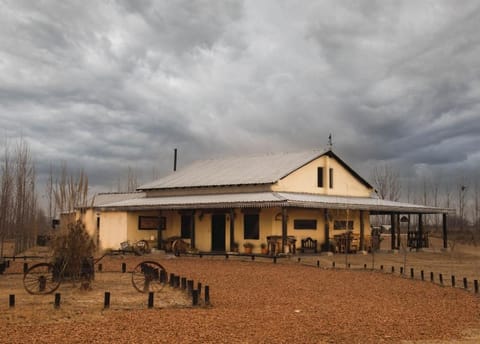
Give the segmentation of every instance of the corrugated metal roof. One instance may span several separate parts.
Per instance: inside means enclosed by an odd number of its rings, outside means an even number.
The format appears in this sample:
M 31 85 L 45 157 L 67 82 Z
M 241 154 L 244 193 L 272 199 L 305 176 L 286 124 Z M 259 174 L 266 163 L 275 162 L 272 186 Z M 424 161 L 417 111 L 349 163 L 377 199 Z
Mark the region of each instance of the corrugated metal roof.
M 123 200 L 107 204 L 103 204 L 98 208 L 112 208 L 133 210 L 134 209 L 153 209 L 220 208 L 255 207 L 274 207 L 278 206 L 295 207 L 337 209 L 343 209 L 362 210 L 382 212 L 427 213 L 451 213 L 451 209 L 438 208 L 407 203 L 395 202 L 373 198 L 365 197 L 344 197 L 297 193 L 288 193 L 262 192 L 260 193 L 240 193 L 199 195 L 156 197 L 147 197 Z
M 308 151 L 291 153 L 282 153 L 263 155 L 238 157 L 234 157 L 223 159 L 217 159 L 203 160 L 195 162 L 183 169 L 177 171 L 165 177 L 139 187 L 138 190 L 143 190 L 169 188 L 178 188 L 212 186 L 242 185 L 261 184 L 269 184 L 275 182 L 311 161 L 325 154 L 326 150 L 312 150 Z
M 147 195 L 143 192 L 132 192 L 128 193 L 100 193 L 95 195 L 93 199 L 91 205 L 92 203 L 93 207 L 98 207 L 103 205 L 132 199 L 137 199 L 145 197 Z

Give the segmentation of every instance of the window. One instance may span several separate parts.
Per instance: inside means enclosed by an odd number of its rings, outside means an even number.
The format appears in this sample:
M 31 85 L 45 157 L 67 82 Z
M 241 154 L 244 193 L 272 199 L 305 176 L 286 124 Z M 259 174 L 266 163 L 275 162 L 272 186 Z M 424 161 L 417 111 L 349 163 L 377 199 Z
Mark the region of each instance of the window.
M 294 229 L 297 230 L 316 230 L 317 228 L 317 220 L 313 219 L 312 220 L 308 219 L 295 219 L 294 222 Z
M 323 186 L 323 167 L 318 167 L 317 170 L 317 186 L 320 188 L 324 187 Z
M 244 214 L 244 239 L 259 239 L 259 214 Z
M 329 187 L 332 188 L 333 188 L 333 168 L 329 168 Z
M 348 228 L 349 230 L 353 230 L 354 228 L 354 224 L 353 220 L 345 221 L 347 220 L 335 220 L 334 223 L 334 230 L 343 230 L 347 229 L 347 221 L 348 223 Z
M 138 219 L 138 229 L 141 230 L 152 230 L 156 229 L 157 230 L 161 229 L 162 230 L 166 229 L 166 218 L 162 216 L 139 216 Z
M 181 218 L 181 238 L 184 239 L 189 239 L 191 238 L 191 234 L 192 216 L 190 215 L 182 215 Z

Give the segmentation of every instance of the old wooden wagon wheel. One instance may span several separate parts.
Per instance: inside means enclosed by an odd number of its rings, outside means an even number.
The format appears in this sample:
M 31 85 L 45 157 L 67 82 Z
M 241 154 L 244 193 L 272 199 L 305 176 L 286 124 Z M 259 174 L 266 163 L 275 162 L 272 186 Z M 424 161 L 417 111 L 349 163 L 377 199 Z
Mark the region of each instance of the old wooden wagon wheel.
M 60 278 L 58 273 L 55 273 L 55 269 L 53 264 L 47 263 L 39 263 L 32 266 L 25 272 L 23 280 L 24 287 L 27 292 L 31 294 L 49 294 L 55 291 L 59 286 L 61 282 Z
M 132 273 L 132 284 L 134 288 L 138 291 L 143 293 L 152 292 L 156 292 L 160 291 L 163 287 L 165 283 L 165 279 L 160 278 L 167 275 L 166 271 L 164 267 L 158 263 L 153 261 L 143 261 L 137 265 L 134 269 Z

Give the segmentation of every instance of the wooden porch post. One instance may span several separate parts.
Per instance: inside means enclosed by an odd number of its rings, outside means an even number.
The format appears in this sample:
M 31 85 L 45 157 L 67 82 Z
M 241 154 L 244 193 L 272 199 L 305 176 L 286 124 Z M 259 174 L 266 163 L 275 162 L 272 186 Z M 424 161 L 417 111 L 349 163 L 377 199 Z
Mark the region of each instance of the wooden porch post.
M 442 215 L 443 225 L 443 234 L 442 232 L 443 240 L 443 248 L 446 249 L 448 248 L 447 235 L 447 213 L 443 213 Z
M 162 222 L 162 212 L 160 209 L 158 216 L 158 220 L 157 237 L 157 246 L 160 250 L 164 249 L 164 245 L 162 231 L 163 233 Z
M 395 237 L 396 232 L 395 229 L 395 216 L 392 212 L 390 215 L 390 221 L 391 227 L 390 231 L 391 235 L 391 250 L 393 250 L 397 247 L 395 247 L 396 242 Z
M 417 243 L 417 249 L 422 248 L 423 246 L 423 214 L 418 214 L 418 224 Z
M 233 252 L 235 248 L 235 238 L 234 236 L 235 228 L 234 224 L 235 220 L 235 212 L 233 208 L 231 209 L 230 210 L 230 251 L 232 251 Z
M 287 209 L 288 208 L 284 207 L 282 209 L 282 243 L 281 252 L 284 253 L 285 253 L 285 247 L 287 243 Z
M 325 236 L 324 250 L 327 252 L 331 251 L 330 250 L 330 246 L 329 227 L 329 220 L 328 209 L 324 209 L 324 238 Z
M 397 246 L 396 244 L 397 249 L 399 249 L 401 245 L 401 236 L 400 219 L 400 214 L 396 214 L 395 217 L 395 224 L 397 232 Z
M 194 249 L 195 247 L 195 210 L 193 210 L 191 215 L 190 226 L 190 234 L 191 248 Z
M 364 214 L 363 210 L 360 210 L 360 250 L 363 251 L 365 250 L 365 237 L 364 224 L 364 220 L 363 216 Z

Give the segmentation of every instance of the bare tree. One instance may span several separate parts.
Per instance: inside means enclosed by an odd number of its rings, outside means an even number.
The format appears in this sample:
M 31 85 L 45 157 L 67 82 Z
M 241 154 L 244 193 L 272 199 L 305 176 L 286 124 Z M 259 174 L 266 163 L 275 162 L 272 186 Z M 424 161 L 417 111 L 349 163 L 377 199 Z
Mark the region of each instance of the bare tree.
M 392 166 L 385 164 L 380 167 L 375 167 L 373 171 L 373 177 L 374 185 L 380 198 L 393 201 L 397 201 L 400 199 L 401 191 L 401 186 L 398 173 L 394 170 Z
M 3 244 L 6 239 L 15 240 L 15 253 L 22 251 L 35 243 L 37 227 L 36 219 L 37 213 L 37 203 L 35 185 L 36 178 L 34 165 L 32 161 L 28 144 L 22 139 L 20 139 L 12 156 L 9 149 L 9 145 L 5 143 L 4 153 L 1 170 L 0 195 L 0 228 L 1 250 L 3 255 Z
M 63 163 L 61 167 L 60 175 L 58 179 L 56 179 L 52 188 L 55 202 L 55 206 L 57 210 L 63 213 L 72 213 L 76 207 L 82 207 L 87 206 L 88 200 L 88 178 L 82 168 L 76 176 L 69 174 L 66 163 Z

